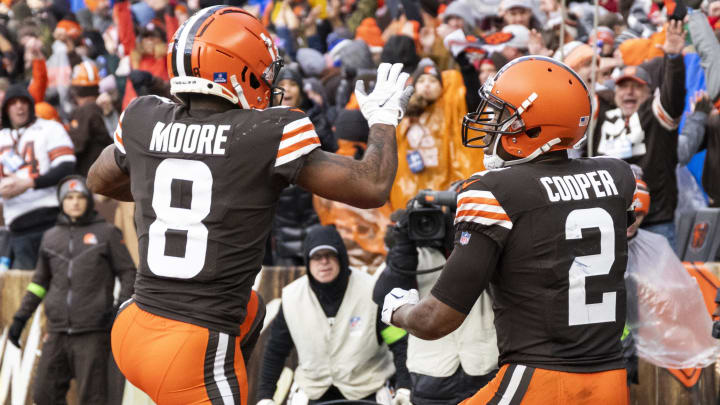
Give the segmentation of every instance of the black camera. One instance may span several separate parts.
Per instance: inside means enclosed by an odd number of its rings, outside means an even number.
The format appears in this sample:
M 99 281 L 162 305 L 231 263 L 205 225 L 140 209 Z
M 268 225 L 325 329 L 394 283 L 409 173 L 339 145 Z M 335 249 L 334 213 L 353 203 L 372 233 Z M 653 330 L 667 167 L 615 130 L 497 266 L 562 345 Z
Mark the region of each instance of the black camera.
M 409 238 L 414 241 L 419 242 L 442 241 L 446 236 L 446 232 L 447 216 L 452 214 L 455 210 L 457 193 L 453 191 L 433 191 L 428 189 L 420 191 L 416 197 L 411 201 L 407 209 L 408 227 Z

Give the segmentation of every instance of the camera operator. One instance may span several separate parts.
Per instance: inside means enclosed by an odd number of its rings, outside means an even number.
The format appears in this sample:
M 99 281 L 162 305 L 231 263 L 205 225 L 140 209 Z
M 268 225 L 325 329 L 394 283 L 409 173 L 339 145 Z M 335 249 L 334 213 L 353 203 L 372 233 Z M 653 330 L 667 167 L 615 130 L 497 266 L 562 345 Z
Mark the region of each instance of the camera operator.
M 461 326 L 449 335 L 434 341 L 423 340 L 409 334 L 408 340 L 407 365 L 411 379 L 411 402 L 415 405 L 436 405 L 460 402 L 487 384 L 498 371 L 498 352 L 491 299 L 487 293 L 483 293 L 474 305 L 470 313 Z M 388 228 L 386 239 L 389 249 L 385 269 L 378 278 L 373 293 L 373 300 L 379 304 L 383 302 L 385 295 L 395 287 L 418 290 L 420 297 L 427 295 L 436 281 L 454 245 L 452 226 L 455 204 L 455 191 L 435 192 L 423 190 L 408 204 L 408 210 L 398 210 L 390 217 L 396 224 Z

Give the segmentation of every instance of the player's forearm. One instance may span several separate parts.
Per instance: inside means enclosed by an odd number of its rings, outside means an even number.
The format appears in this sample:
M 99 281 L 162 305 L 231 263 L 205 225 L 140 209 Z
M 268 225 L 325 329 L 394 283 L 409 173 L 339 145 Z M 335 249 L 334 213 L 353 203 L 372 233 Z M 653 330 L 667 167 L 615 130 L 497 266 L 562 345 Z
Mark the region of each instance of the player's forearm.
M 393 313 L 392 320 L 392 324 L 405 330 L 414 336 L 426 340 L 435 340 L 447 335 L 454 330 L 457 326 L 452 328 L 443 322 L 438 322 L 440 319 L 434 312 L 427 299 L 423 299 L 418 304 L 414 305 L 408 304 L 399 308 Z
M 88 188 L 93 192 L 99 194 L 121 201 L 134 201 L 130 189 L 130 181 L 129 176 L 120 169 L 114 159 L 114 145 L 107 146 L 95 162 L 94 162 L 89 171 L 87 181 Z
M 397 167 L 397 151 L 394 126 L 378 124 L 371 127 L 367 150 L 362 160 L 358 161 L 346 156 L 329 153 L 316 149 L 309 156 L 299 174 L 296 183 L 307 190 L 324 198 L 345 203 L 363 209 L 380 207 L 387 201 Z
M 370 129 L 368 141 L 368 146 L 361 162 L 361 169 L 354 173 L 361 176 L 374 199 L 377 206 L 383 205 L 388 199 L 392 185 L 394 181 L 397 169 L 397 145 L 395 137 L 395 126 L 380 124 L 375 124 Z

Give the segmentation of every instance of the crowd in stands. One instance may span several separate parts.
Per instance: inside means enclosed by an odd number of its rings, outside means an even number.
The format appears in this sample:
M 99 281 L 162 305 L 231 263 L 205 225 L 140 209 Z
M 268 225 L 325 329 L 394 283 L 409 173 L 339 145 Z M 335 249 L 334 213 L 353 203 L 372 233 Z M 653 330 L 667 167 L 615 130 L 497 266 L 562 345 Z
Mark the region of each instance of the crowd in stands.
M 252 12 L 267 25 L 283 55 L 286 65 L 276 83 L 286 90 L 281 104 L 302 109 L 310 116 L 325 150 L 361 158 L 368 131 L 351 90 L 360 78 L 370 87 L 379 62 L 402 62 L 417 90 L 398 129 L 399 171 L 387 207 L 362 212 L 318 198 L 295 186 L 286 190 L 281 200 L 265 264 L 302 265 L 302 242 L 308 228 L 318 224 L 336 224 L 349 244 L 351 264 L 377 266 L 386 252 L 381 239 L 390 214 L 423 189 L 447 189 L 452 183 L 484 168 L 476 151 L 462 147 L 460 123 L 464 114 L 477 108 L 479 87 L 509 60 L 529 54 L 550 56 L 566 63 L 591 87 L 595 108 L 591 120 L 588 147 L 578 150 L 578 155 L 612 155 L 642 166 L 655 203 L 644 224 L 673 240 L 678 190 L 675 173 L 677 163 L 689 164 L 710 206 L 720 201 L 718 178 L 718 125 L 717 102 L 720 91 L 719 55 L 720 1 L 701 0 L 684 3 L 649 1 L 601 1 L 599 7 L 587 2 L 570 2 L 564 9 L 557 0 L 448 1 L 306 0 L 253 0 L 246 2 L 229 1 Z M 131 1 L 83 0 L 5 0 L 0 11 L 0 96 L 2 103 L 3 180 L 1 184 L 5 224 L 15 236 L 10 255 L 16 268 L 33 268 L 33 254 L 25 260 L 23 249 L 37 249 L 40 235 L 53 224 L 56 211 L 49 188 L 70 172 L 84 175 L 104 147 L 110 143 L 123 107 L 138 95 L 168 96 L 167 45 L 177 28 L 199 9 L 217 3 L 212 0 L 181 2 L 163 0 Z M 10 155 L 30 157 L 27 140 L 16 137 L 25 130 L 41 132 L 47 156 L 36 156 L 15 168 Z M 682 35 L 668 32 L 669 21 L 684 20 Z M 28 115 L 14 119 L 14 105 L 27 105 Z M 30 170 L 25 178 L 17 171 Z
M 349 274 L 349 268 L 378 267 L 388 253 L 383 239 L 392 212 L 403 208 L 421 189 L 446 190 L 454 183 L 484 169 L 481 150 L 463 147 L 461 122 L 466 113 L 477 109 L 479 88 L 509 61 L 525 55 L 545 55 L 562 61 L 576 71 L 590 89 L 594 107 L 588 125 L 587 143 L 573 152 L 575 156 L 616 156 L 641 167 L 652 201 L 642 227 L 665 236 L 672 245 L 675 240 L 675 210 L 690 186 L 677 182 L 676 167 L 687 165 L 707 205 L 720 207 L 720 0 L 600 0 L 597 8 L 593 2 L 569 1 L 565 7 L 557 0 L 187 0 L 1 0 L 0 5 L 0 186 L 4 223 L 10 234 L 9 249 L 1 254 L 11 258 L 11 268 L 35 270 L 43 232 L 55 227 L 58 215 L 57 185 L 69 174 L 85 175 L 104 147 L 111 143 L 124 107 L 135 97 L 146 95 L 169 97 L 168 46 L 176 30 L 198 10 L 216 4 L 236 5 L 253 13 L 268 27 L 286 63 L 275 84 L 284 89 L 284 96 L 275 103 L 301 109 L 310 117 L 325 151 L 361 158 L 366 149 L 369 129 L 352 91 L 360 79 L 371 89 L 379 62 L 402 63 L 415 89 L 404 117 L 397 127 L 398 170 L 388 203 L 380 208 L 363 210 L 315 196 L 295 185 L 286 189 L 280 199 L 271 237 L 267 243 L 265 265 L 303 266 L 310 256 L 302 244 L 310 230 L 334 224 L 345 244 L 347 263 L 341 270 Z M 96 204 L 109 221 L 122 227 L 131 254 L 137 264 L 137 252 L 133 250 L 132 209 L 95 196 Z M 272 366 L 283 362 L 287 353 L 281 352 Z M 263 371 L 276 379 L 276 369 Z M 272 380 L 263 387 L 269 396 Z

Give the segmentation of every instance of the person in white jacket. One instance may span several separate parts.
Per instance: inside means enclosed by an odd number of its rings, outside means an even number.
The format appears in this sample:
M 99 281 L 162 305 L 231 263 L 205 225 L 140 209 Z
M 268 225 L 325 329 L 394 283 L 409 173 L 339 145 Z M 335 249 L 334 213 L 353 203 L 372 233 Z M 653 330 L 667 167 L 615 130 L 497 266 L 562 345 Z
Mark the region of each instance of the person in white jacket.
M 379 308 L 371 299 L 374 281 L 369 274 L 349 269 L 347 252 L 342 239 L 334 226 L 312 228 L 304 242 L 305 261 L 309 273 L 283 288 L 281 309 L 270 325 L 270 337 L 264 350 L 258 391 L 259 405 L 273 405 L 272 397 L 286 360 L 294 346 L 297 350 L 299 363 L 294 375 L 294 380 L 299 389 L 293 393 L 291 404 L 314 404 L 331 400 L 362 400 L 389 405 L 409 405 L 409 395 L 399 393 L 393 398 L 387 388 L 387 381 L 394 378 L 396 387 L 407 389 L 410 384 L 405 362 L 408 335 L 403 330 L 383 324 L 380 319 Z

